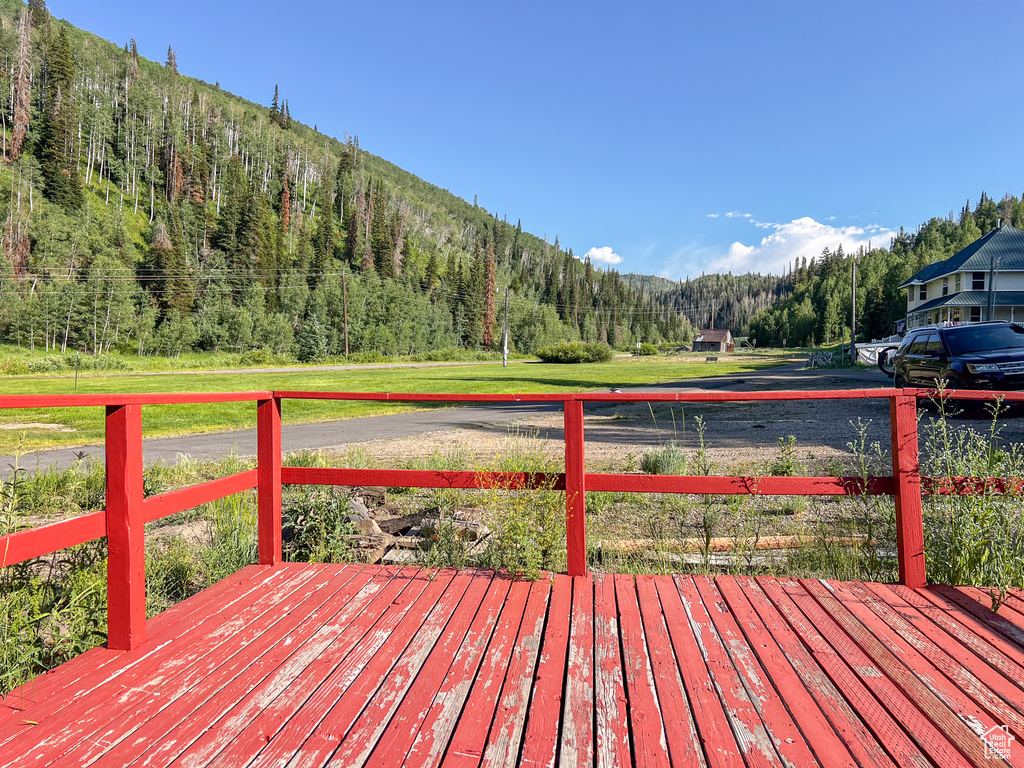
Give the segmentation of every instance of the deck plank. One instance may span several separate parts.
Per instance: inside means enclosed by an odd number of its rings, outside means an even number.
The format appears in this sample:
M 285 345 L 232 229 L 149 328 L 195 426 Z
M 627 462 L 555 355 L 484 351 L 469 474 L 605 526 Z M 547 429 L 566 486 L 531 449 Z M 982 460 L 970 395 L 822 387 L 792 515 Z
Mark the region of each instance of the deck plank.
M 422 710 L 396 714 L 393 724 L 408 720 L 412 724 L 409 730 L 412 738 L 404 753 L 401 747 L 396 747 L 392 752 L 379 742 L 377 749 L 383 755 L 378 764 L 387 764 L 393 757 L 399 765 L 416 766 L 438 765 L 458 721 L 469 692 L 497 626 L 499 615 L 507 601 L 513 581 L 500 575 L 492 581 L 490 589 L 465 638 L 433 699 Z M 371 766 L 377 761 L 377 752 L 370 759 Z
M 1024 632 L 1024 603 L 1007 596 L 996 614 L 1004 618 L 1022 632 Z M 992 596 L 990 592 L 982 588 L 967 586 L 962 586 L 957 588 L 959 592 L 978 602 L 982 607 L 991 608 L 992 604 Z
M 594 700 L 596 709 L 595 746 L 597 768 L 608 768 L 632 764 L 630 735 L 628 717 L 628 703 L 625 689 L 614 578 L 608 575 L 596 575 L 594 579 L 595 585 L 594 608 L 595 678 Z
M 871 583 L 720 576 L 547 576 L 532 584 L 483 570 L 423 572 L 416 568 L 288 564 L 247 569 L 147 623 L 150 642 L 132 653 L 98 648 L 22 689 L 0 711 L 0 763 L 17 767 L 140 766 L 339 766 L 622 765 L 797 766 L 1024 765 L 1024 655 L 1021 593 L 1012 590 L 998 615 L 988 610 L 978 588 L 908 588 Z M 995 726 L 1006 726 L 1015 740 L 1007 763 L 986 759 L 982 734 Z
M 592 765 L 594 761 L 594 653 L 594 581 L 591 575 L 574 577 L 573 582 L 572 611 L 562 719 L 562 735 L 558 753 L 561 765 Z
M 408 695 L 410 708 L 421 709 L 433 698 L 465 637 L 493 579 L 493 572 L 482 571 L 472 574 L 464 592 L 456 601 L 456 591 L 446 594 L 426 619 L 384 681 L 353 724 L 345 729 L 345 734 L 339 749 L 333 754 L 329 764 L 337 768 L 363 765 L 390 724 L 391 719 Z
M 319 573 L 320 568 L 277 569 L 253 602 L 241 606 L 237 600 L 225 613 L 210 613 L 188 631 L 181 633 L 169 628 L 167 637 L 158 639 L 135 652 L 125 654 L 116 669 L 101 669 L 89 694 L 67 707 L 58 707 L 56 699 L 48 700 L 50 707 L 42 705 L 33 717 L 40 722 L 29 731 L 4 739 L 4 749 L 19 755 L 11 765 L 31 764 L 41 750 L 54 757 L 92 734 L 98 727 L 150 697 L 153 689 L 180 674 L 195 679 L 203 675 L 206 664 L 217 658 L 218 648 L 227 644 L 244 645 L 245 636 L 239 631 L 251 623 L 252 619 L 289 604 L 298 588 Z M 43 718 L 41 710 L 49 710 Z M 35 749 L 25 749 L 31 743 Z
M 772 672 L 761 665 L 743 635 L 733 615 L 710 577 L 694 578 L 695 586 L 733 664 L 740 676 L 751 700 L 774 741 L 778 754 L 786 765 L 803 766 L 821 765 L 811 749 L 811 739 L 817 739 L 819 746 L 831 745 L 820 732 L 822 716 L 809 696 L 804 698 L 811 711 L 802 713 L 804 725 L 809 726 L 808 734 L 802 733 L 795 716 L 790 713 L 775 687 Z M 849 758 L 849 752 L 840 744 L 839 753 L 829 757 L 837 764 L 844 764 Z M 801 693 L 807 694 L 797 679 L 796 684 Z
M 351 605 L 346 605 L 340 621 L 344 628 L 338 632 L 323 652 L 282 690 L 267 701 L 262 709 L 244 714 L 251 719 L 213 760 L 210 765 L 233 766 L 248 764 L 269 742 L 274 740 L 285 726 L 331 677 L 386 615 L 392 623 L 397 621 L 426 588 L 428 576 L 419 569 L 411 567 L 397 570 L 393 577 L 364 604 L 358 597 Z
M 847 746 L 837 735 L 830 722 L 774 637 L 757 615 L 749 601 L 732 577 L 718 577 L 715 582 L 718 593 L 725 602 L 736 626 L 742 632 L 744 640 L 737 639 L 731 646 L 735 648 L 744 647 L 753 653 L 793 720 L 821 765 L 857 767 L 857 762 Z
M 499 699 L 480 765 L 485 766 L 511 765 L 516 762 L 520 749 L 521 739 L 529 705 L 531 688 L 540 651 L 551 589 L 551 579 L 543 576 L 533 587 L 527 607 Z
M 904 670 L 900 670 L 898 663 L 887 663 L 881 668 L 845 630 L 843 626 L 796 580 L 782 579 L 780 585 L 837 653 L 850 665 L 870 690 L 884 703 L 886 708 L 927 755 L 940 765 L 965 766 L 969 763 L 944 733 L 920 708 L 916 700 L 909 695 L 887 675 L 885 671 L 891 671 L 908 684 L 912 694 L 919 691 L 918 686 L 911 685 Z M 935 703 L 926 695 L 922 693 L 923 704 Z M 852 621 L 847 621 L 848 626 L 859 635 L 865 634 L 857 631 Z M 954 719 L 951 715 L 948 719 L 953 726 Z
M 742 617 L 744 627 L 755 622 L 755 616 L 784 655 L 831 724 L 835 732 L 859 764 L 882 767 L 896 765 L 882 746 L 850 706 L 840 691 L 810 653 L 755 580 L 749 577 L 718 578 L 720 590 L 738 616 Z M 750 613 L 743 604 L 753 610 L 754 614 Z
M 404 583 L 396 578 L 396 569 L 366 567 L 337 589 L 331 582 L 307 584 L 308 597 L 289 620 L 294 626 L 281 643 L 277 631 L 264 633 L 247 647 L 245 655 L 238 655 L 192 692 L 181 705 L 185 715 L 178 719 L 179 725 L 165 737 L 151 741 L 154 746 L 143 754 L 139 764 L 146 766 L 168 765 L 187 752 L 186 764 L 207 765 L 224 749 L 241 751 L 247 756 L 244 762 L 235 754 L 228 757 L 228 764 L 241 765 L 252 755 L 253 743 L 266 744 L 261 736 L 268 720 L 275 723 L 278 700 L 286 691 L 294 695 L 303 691 L 295 682 L 311 664 L 315 670 L 326 660 L 329 645 L 353 619 L 360 620 L 378 595 L 392 596 Z M 147 734 L 138 734 L 139 744 L 146 744 Z
M 933 593 L 939 594 L 966 610 L 994 631 L 1015 645 L 1020 649 L 1024 650 L 1024 630 L 1014 624 L 998 614 L 991 611 L 990 607 L 967 595 L 958 589 L 942 585 L 937 585 L 932 588 Z
M 966 683 L 976 684 L 976 693 L 980 694 L 982 684 L 950 669 L 954 664 L 943 664 L 942 653 L 931 653 L 926 641 L 919 647 L 907 637 L 887 624 L 870 606 L 874 598 L 860 596 L 845 584 L 807 581 L 808 590 L 842 625 L 868 655 L 893 679 L 972 761 L 985 760 L 987 756 L 981 739 L 984 733 L 1002 723 L 995 720 L 989 712 L 957 685 L 951 675 L 957 675 Z M 990 691 L 987 698 L 996 699 Z M 907 625 L 909 632 L 913 633 L 913 628 Z
M 529 598 L 540 589 L 538 585 L 520 581 L 513 584 L 501 613 L 491 641 L 486 650 L 460 716 L 455 724 L 448 746 L 442 756 L 442 764 L 446 766 L 477 766 L 481 761 L 502 688 L 527 609 Z M 423 751 L 433 751 L 435 747 L 429 745 L 419 748 Z
M 934 603 L 919 593 L 899 585 L 870 585 L 873 590 L 887 599 L 889 594 L 911 606 L 919 614 L 953 638 L 990 667 L 1003 679 L 1012 683 L 1023 692 L 1019 696 L 1024 697 L 1024 667 L 1017 663 L 1000 649 L 977 634 L 957 617 Z
M 683 684 L 679 667 L 668 632 L 654 577 L 649 575 L 638 575 L 634 580 L 654 679 L 657 698 L 666 726 L 666 740 L 672 765 L 706 765 L 688 697 Z
M 211 712 L 214 720 L 239 699 L 239 693 L 268 673 L 267 666 L 276 666 L 274 655 L 282 655 L 299 643 L 280 642 L 303 636 L 324 621 L 323 606 L 348 599 L 347 586 L 371 576 L 354 570 L 324 573 L 313 580 L 317 586 L 311 593 L 306 582 L 304 595 L 293 611 L 256 629 L 251 625 L 245 629 L 247 642 L 233 654 L 228 649 L 220 659 L 210 654 L 209 665 L 197 668 L 209 672 L 200 676 L 185 674 L 168 681 L 165 685 L 150 689 L 151 696 L 130 709 L 109 720 L 103 727 L 63 756 L 54 766 L 85 766 L 100 758 L 112 765 L 128 761 L 156 742 L 162 748 L 157 751 L 169 760 L 192 745 L 195 737 L 202 732 Z M 139 761 L 152 765 L 151 755 L 144 755 Z
M 989 610 L 966 598 L 961 597 L 967 604 L 962 604 L 953 600 L 932 586 L 915 594 L 931 603 L 935 609 L 964 626 L 973 636 L 995 648 L 1006 658 L 1019 667 L 1024 670 L 1024 649 L 988 623 L 993 614 Z
M 384 583 L 367 582 L 331 621 L 332 629 L 321 639 L 315 642 L 324 649 L 300 670 L 282 667 L 262 689 L 256 689 L 242 702 L 245 706 L 231 711 L 218 727 L 227 741 L 209 765 L 231 766 L 246 765 L 269 742 L 274 739 L 287 721 L 297 713 L 334 670 L 341 664 L 384 614 L 391 611 L 401 615 L 405 606 L 411 604 L 427 585 L 427 577 L 419 568 L 385 568 L 373 579 Z
M 553 583 L 546 624 L 535 674 L 519 763 L 530 768 L 554 766 L 558 751 L 562 710 L 562 695 L 566 680 L 566 667 L 571 620 L 571 611 L 573 596 L 573 579 L 564 575 L 556 575 Z
M 1024 730 L 1024 699 L 1019 688 L 1011 681 L 998 673 L 961 643 L 919 613 L 892 591 L 883 593 L 868 584 L 857 584 L 853 591 L 862 590 L 876 598 L 868 605 L 891 627 L 931 660 L 964 691 L 989 710 L 1001 723 L 1003 716 L 1012 728 Z M 1024 731 L 1016 738 L 1024 743 Z
M 624 674 L 628 699 L 628 719 L 632 736 L 634 764 L 639 767 L 650 766 L 669 766 L 667 737 L 654 682 L 654 672 L 648 649 L 633 576 L 617 575 L 613 577 L 620 620 L 619 625 L 622 646 Z
M 704 605 L 693 578 L 677 576 L 674 580 L 702 658 L 717 692 L 744 760 L 747 766 L 782 766 L 783 762 L 776 750 L 773 739 L 750 697 L 742 678 L 736 669 Z
M 272 719 L 263 723 L 254 723 L 267 743 L 249 764 L 254 765 L 285 765 L 364 669 L 410 613 L 421 616 L 443 591 L 454 575 L 451 570 L 430 578 L 422 573 L 408 580 L 400 595 L 392 600 L 391 594 L 379 594 L 371 604 L 372 609 L 352 623 L 341 636 L 326 668 L 308 677 L 301 686 L 303 690 L 293 699 L 289 696 L 278 697 L 268 713 Z M 307 682 L 314 691 L 298 706 L 292 706 L 304 694 Z
M 79 655 L 60 666 L 60 675 L 54 670 L 41 674 L 10 692 L 0 700 L 0 725 L 8 719 L 20 716 L 31 705 L 47 698 L 58 697 L 73 700 L 88 692 L 78 684 L 88 675 L 121 658 L 124 652 L 112 650 L 102 644 Z M 210 601 L 217 601 L 225 594 L 239 588 L 243 582 L 253 579 L 265 569 L 254 565 L 243 568 L 208 588 L 178 603 L 147 622 L 146 629 L 151 642 L 169 627 L 176 624 L 183 628 L 188 621 L 206 613 Z
M 674 581 L 671 576 L 654 576 L 654 582 L 657 588 L 672 646 L 679 666 L 680 674 L 688 696 L 698 734 L 708 765 L 718 768 L 731 768 L 744 762 L 721 701 L 709 672 L 702 660 L 702 653 L 690 624 Z
M 456 573 L 449 569 L 436 574 L 410 605 L 394 606 L 377 622 L 353 650 L 257 756 L 250 764 L 254 766 L 282 766 L 289 764 L 304 766 L 322 766 L 329 760 L 353 722 L 376 691 L 425 619 L 444 600 L 442 612 L 463 594 L 470 578 L 465 576 L 456 583 Z
M 892 703 L 883 697 L 878 699 L 865 681 L 872 681 L 881 674 L 871 667 L 860 665 L 856 667 L 847 664 L 847 659 L 831 645 L 783 587 L 781 581 L 759 576 L 755 582 L 801 640 L 817 663 L 889 754 L 899 766 L 929 766 L 934 765 L 909 737 L 888 707 Z

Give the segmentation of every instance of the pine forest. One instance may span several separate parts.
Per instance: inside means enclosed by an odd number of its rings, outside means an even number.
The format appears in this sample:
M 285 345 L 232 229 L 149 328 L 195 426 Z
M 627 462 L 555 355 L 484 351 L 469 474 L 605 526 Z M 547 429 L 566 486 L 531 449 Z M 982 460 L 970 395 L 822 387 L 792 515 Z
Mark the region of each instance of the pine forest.
M 653 299 L 612 271 L 598 269 L 561 246 L 432 185 L 363 150 L 354 134 L 332 139 L 294 119 L 287 98 L 272 83 L 269 107 L 248 102 L 212 85 L 182 75 L 172 47 L 163 65 L 143 59 L 133 38 L 121 48 L 50 16 L 44 0 L 0 0 L 0 61 L 9 86 L 0 92 L 5 164 L 0 175 L 4 257 L 0 288 L 0 335 L 7 343 L 44 350 L 174 355 L 186 350 L 239 351 L 262 349 L 308 361 L 346 353 L 390 356 L 456 349 L 496 350 L 501 342 L 505 290 L 509 291 L 510 349 L 528 353 L 540 345 L 566 339 L 601 341 L 617 346 L 690 338 L 693 328 L 667 301 Z

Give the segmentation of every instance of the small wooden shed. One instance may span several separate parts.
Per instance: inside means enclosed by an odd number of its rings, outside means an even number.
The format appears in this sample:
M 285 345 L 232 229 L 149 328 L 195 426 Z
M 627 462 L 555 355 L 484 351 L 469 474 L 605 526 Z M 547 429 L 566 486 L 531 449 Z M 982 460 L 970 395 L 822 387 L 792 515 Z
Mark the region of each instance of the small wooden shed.
M 730 353 L 734 351 L 734 340 L 730 331 L 726 329 L 709 329 L 705 330 L 700 330 L 694 339 L 693 344 L 693 352 L 726 352 Z

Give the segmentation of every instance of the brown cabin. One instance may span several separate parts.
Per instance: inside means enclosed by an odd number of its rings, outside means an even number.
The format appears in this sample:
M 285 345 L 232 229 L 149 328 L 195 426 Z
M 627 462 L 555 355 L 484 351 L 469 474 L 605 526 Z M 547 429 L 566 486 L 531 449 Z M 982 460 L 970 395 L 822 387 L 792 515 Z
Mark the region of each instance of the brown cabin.
M 734 341 L 731 332 L 726 329 L 712 329 L 708 330 L 700 330 L 693 340 L 693 352 L 726 352 L 730 353 L 734 351 Z

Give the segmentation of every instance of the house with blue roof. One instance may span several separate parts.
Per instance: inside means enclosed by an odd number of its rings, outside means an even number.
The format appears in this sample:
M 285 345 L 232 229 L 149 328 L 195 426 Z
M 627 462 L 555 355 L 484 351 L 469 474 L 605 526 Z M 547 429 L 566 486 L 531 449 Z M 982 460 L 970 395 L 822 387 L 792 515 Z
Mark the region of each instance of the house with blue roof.
M 1005 225 L 991 231 L 945 261 L 930 264 L 899 286 L 908 290 L 907 329 L 945 323 L 968 323 L 998 320 L 1024 322 L 1024 231 Z

